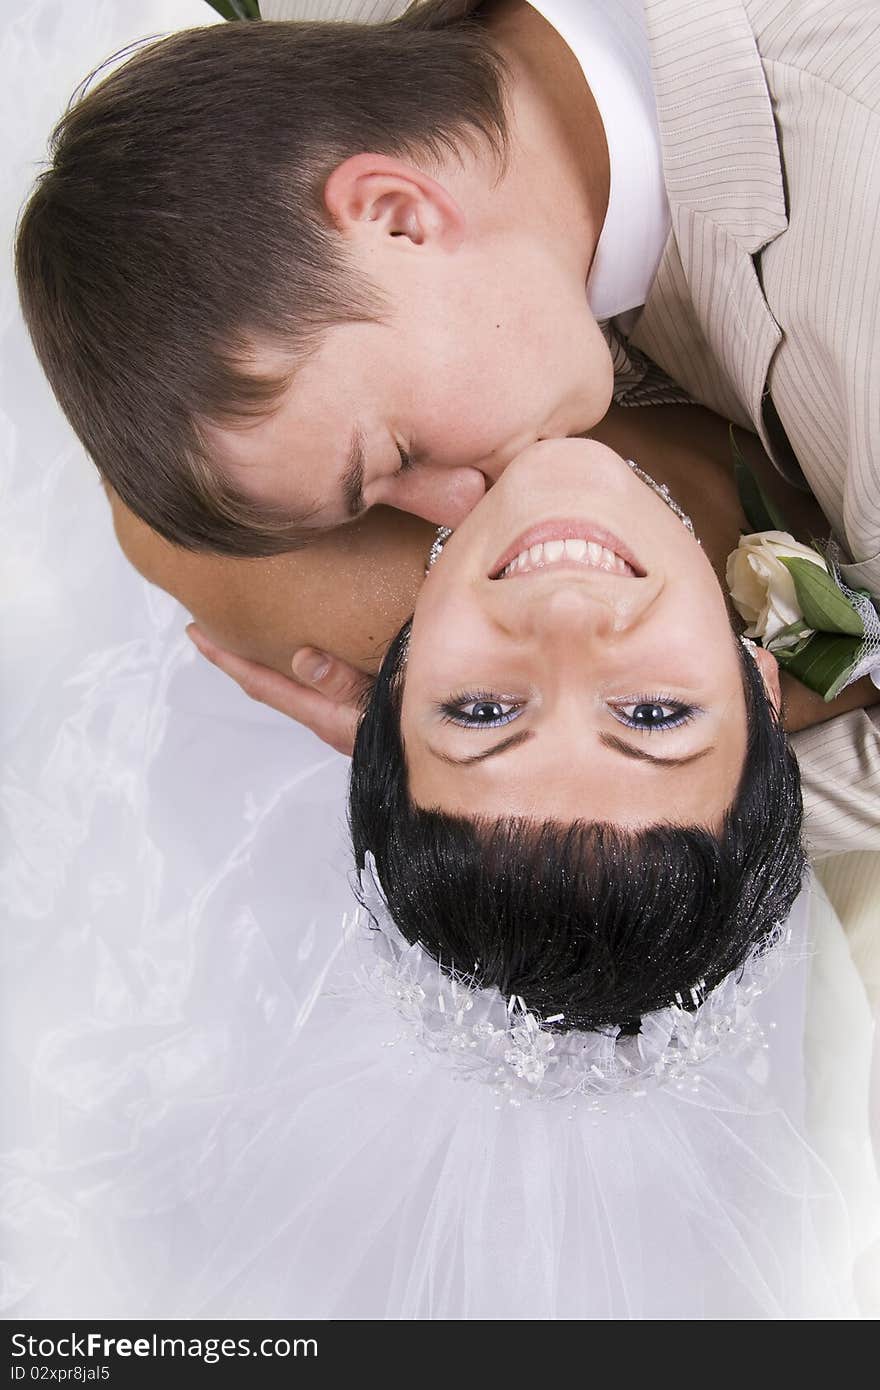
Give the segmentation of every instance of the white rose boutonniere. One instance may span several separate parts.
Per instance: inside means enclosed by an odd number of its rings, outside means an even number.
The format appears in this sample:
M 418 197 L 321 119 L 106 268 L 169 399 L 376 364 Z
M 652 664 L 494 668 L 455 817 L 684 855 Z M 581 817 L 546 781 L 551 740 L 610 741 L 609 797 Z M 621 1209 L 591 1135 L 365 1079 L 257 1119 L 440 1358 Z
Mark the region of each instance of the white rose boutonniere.
M 738 447 L 731 427 L 731 446 L 742 508 L 751 528 L 728 558 L 726 576 L 733 604 L 748 624 L 745 635 L 761 643 L 791 675 L 830 701 L 849 684 L 867 673 L 880 685 L 880 610 L 870 593 L 850 589 L 843 580 L 839 563 L 839 548 L 834 538 L 814 546 L 800 543 L 787 531 L 784 517 L 753 476 Z
M 828 572 L 827 563 L 817 551 L 799 542 L 786 531 L 766 531 L 742 535 L 737 549 L 729 556 L 727 564 L 727 582 L 734 605 L 748 624 L 745 635 L 769 647 L 778 637 L 782 646 L 792 646 L 813 630 L 806 624 L 791 572 L 783 563 L 784 559 L 799 558 Z

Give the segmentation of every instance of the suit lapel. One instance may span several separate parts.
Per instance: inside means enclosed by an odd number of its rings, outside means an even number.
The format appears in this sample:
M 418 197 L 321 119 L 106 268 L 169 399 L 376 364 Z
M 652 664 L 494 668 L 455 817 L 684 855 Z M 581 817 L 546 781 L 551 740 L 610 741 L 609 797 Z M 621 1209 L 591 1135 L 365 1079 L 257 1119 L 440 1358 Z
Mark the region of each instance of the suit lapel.
M 706 12 L 688 0 L 646 0 L 646 15 L 672 228 L 663 259 L 631 339 L 695 397 L 724 414 L 756 429 L 772 456 L 761 416 L 769 365 L 782 333 L 766 302 L 753 257 L 787 227 L 782 167 L 771 103 L 755 39 L 740 0 L 716 0 Z

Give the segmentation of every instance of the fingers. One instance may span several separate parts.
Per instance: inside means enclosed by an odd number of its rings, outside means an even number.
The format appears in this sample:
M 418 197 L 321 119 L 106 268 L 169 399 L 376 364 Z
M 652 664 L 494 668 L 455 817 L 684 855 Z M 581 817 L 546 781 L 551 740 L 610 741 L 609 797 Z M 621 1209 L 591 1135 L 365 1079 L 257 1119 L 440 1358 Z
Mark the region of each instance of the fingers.
M 351 756 L 363 694 L 370 680 L 348 665 L 313 649 L 301 649 L 295 654 L 294 665 L 300 678 L 295 680 L 259 663 L 238 656 L 212 642 L 195 624 L 190 624 L 185 631 L 202 655 L 236 682 L 247 695 L 304 725 L 336 750 Z M 313 684 L 300 683 L 308 673 Z
M 291 663 L 293 674 L 298 680 L 321 691 L 323 695 L 337 703 L 359 707 L 364 694 L 372 682 L 362 672 L 335 657 L 315 648 L 300 648 L 294 653 Z

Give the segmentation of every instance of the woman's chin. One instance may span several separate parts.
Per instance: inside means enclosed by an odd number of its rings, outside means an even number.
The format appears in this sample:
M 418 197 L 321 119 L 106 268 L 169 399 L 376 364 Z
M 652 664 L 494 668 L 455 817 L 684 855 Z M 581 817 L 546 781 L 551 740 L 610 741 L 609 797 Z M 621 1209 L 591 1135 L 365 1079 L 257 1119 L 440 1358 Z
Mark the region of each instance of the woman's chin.
M 535 486 L 540 490 L 551 486 L 557 496 L 559 487 L 571 487 L 573 498 L 583 498 L 595 490 L 622 490 L 630 471 L 625 460 L 607 446 L 595 440 L 579 438 L 543 439 L 529 446 L 508 465 L 495 487 L 512 486 L 518 489 Z

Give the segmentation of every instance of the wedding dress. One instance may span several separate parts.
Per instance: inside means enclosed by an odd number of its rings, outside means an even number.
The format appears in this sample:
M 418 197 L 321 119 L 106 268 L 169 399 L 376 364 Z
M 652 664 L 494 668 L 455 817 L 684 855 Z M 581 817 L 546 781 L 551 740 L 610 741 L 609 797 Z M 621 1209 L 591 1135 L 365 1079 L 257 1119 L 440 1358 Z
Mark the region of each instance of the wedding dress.
M 816 890 L 799 900 L 779 969 L 755 1004 L 756 1031 L 682 1081 L 604 1096 L 577 1093 L 544 1101 L 461 1069 L 453 1054 L 425 1047 L 407 1001 L 376 987 L 377 936 L 367 927 L 341 928 L 352 907 L 343 807 L 347 764 L 303 731 L 245 697 L 190 650 L 178 605 L 140 580 L 117 551 L 102 490 L 57 410 L 28 346 L 6 270 L 2 353 L 4 506 L 0 514 L 4 711 L 0 789 L 6 826 L 1 885 L 4 925 L 4 1095 L 0 1211 L 6 1252 L 0 1296 L 5 1317 L 607 1318 L 833 1318 L 877 1313 L 871 1249 L 878 1232 L 877 1184 L 868 1131 L 869 1014 L 838 923 Z M 10 228 L 45 148 L 47 130 L 83 71 L 132 37 L 130 7 L 94 4 L 83 11 L 32 0 L 3 22 L 4 122 L 17 151 L 2 173 L 5 222 Z M 206 6 L 173 4 L 141 10 L 143 32 L 211 18 Z
M 530 1099 L 533 1082 L 509 1065 L 495 1083 L 465 1057 L 427 1048 L 418 1022 L 433 1001 L 413 1001 L 409 974 L 394 974 L 391 993 L 375 985 L 377 940 L 365 924 L 350 934 L 277 1055 L 264 1058 L 265 1082 L 256 1091 L 215 1106 L 209 1132 L 226 1163 L 213 1166 L 210 1191 L 193 1195 L 211 1257 L 169 1271 L 180 1307 L 200 1314 L 375 1319 L 691 1319 L 826 1318 L 859 1316 L 853 1281 L 854 1258 L 878 1212 L 871 1168 L 837 1174 L 807 1133 L 803 1013 L 812 949 L 833 950 L 833 921 L 805 894 L 755 1012 L 761 1031 L 751 1033 L 742 1003 L 729 1011 L 733 1029 L 748 1040 L 660 1085 L 643 1076 L 635 1088 Z M 864 1105 L 864 1068 L 830 1077 L 821 1120 L 839 1143 Z M 160 1129 L 149 1146 L 168 1161 Z M 868 1031 L 851 1019 L 864 1044 Z
M 806 895 L 794 913 L 792 939 L 755 1012 L 763 1032 L 677 1081 L 606 1095 L 531 1100 L 459 1069 L 455 1058 L 427 1049 L 391 1000 L 368 984 L 373 943 L 363 927 L 344 938 L 298 1008 L 278 979 L 255 918 L 239 924 L 237 968 L 219 989 L 207 935 L 190 981 L 189 1022 L 168 1032 L 146 1021 L 48 1039 L 38 1086 L 56 1088 L 54 1129 L 28 1154 L 10 1155 L 16 1247 L 10 1308 L 18 1316 L 399 1319 L 664 1319 L 849 1318 L 873 1313 L 869 1243 L 878 1230 L 876 1182 L 864 1133 L 869 1031 L 845 960 L 831 919 L 813 903 L 813 946 L 804 948 L 811 903 Z M 843 1054 L 805 1068 L 804 1009 L 809 976 L 819 958 L 824 953 L 824 1003 L 833 1031 L 849 1035 Z

